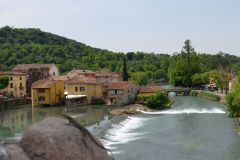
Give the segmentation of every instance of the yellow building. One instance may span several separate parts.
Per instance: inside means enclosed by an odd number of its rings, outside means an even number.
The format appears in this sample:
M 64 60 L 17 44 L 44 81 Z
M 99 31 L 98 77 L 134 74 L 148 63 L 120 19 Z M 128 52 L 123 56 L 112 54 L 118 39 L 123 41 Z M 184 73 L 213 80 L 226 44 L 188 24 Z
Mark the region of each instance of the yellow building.
M 74 77 L 70 79 L 65 82 L 68 95 L 70 97 L 73 95 L 84 95 L 88 98 L 87 99 L 88 104 L 91 104 L 93 99 L 96 98 L 102 98 L 102 87 L 101 83 L 97 83 L 96 79 L 91 77 L 85 77 L 77 76 L 79 77 Z
M 9 78 L 9 84 L 7 88 L 3 89 L 6 92 L 14 96 L 15 97 L 22 97 L 26 95 L 26 86 L 27 74 L 18 72 L 2 72 L 1 74 L 0 72 L 0 77 L 4 77 L 5 76 Z
M 60 80 L 47 79 L 43 80 L 40 80 L 36 82 L 32 85 L 32 105 L 33 107 L 37 106 L 48 105 L 56 105 L 62 102 L 62 100 L 64 97 L 64 81 Z

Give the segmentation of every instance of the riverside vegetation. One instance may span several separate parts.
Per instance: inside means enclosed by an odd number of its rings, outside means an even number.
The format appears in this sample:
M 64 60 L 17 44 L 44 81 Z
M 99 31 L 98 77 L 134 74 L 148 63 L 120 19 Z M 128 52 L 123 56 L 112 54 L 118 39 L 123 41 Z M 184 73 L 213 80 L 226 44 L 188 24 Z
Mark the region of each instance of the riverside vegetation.
M 191 90 L 190 95 L 191 96 L 197 96 L 209 99 L 210 100 L 218 101 L 222 98 L 221 97 L 215 94 L 210 92 L 204 91 Z

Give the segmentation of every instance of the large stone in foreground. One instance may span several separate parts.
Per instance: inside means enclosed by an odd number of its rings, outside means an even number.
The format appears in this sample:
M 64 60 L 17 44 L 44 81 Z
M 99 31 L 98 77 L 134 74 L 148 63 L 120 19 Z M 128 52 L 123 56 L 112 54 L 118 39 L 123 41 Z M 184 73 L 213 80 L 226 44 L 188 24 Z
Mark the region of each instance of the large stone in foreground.
M 22 149 L 17 143 L 10 143 L 3 141 L 1 141 L 0 148 L 0 160 L 30 160 Z
M 25 132 L 20 142 L 20 145 L 31 160 L 110 160 L 111 158 L 107 153 L 107 151 L 101 148 L 86 134 L 82 133 L 79 129 L 72 125 L 67 122 L 69 121 L 61 118 L 55 118 L 51 117 L 43 120 L 38 123 L 31 125 Z

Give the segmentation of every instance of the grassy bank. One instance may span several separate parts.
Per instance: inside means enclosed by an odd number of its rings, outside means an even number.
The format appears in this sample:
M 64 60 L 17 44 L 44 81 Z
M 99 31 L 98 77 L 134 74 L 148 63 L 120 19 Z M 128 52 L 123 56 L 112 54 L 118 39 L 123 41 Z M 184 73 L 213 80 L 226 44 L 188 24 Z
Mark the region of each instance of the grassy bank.
M 215 101 L 219 101 L 221 98 L 221 97 L 213 93 L 205 91 L 201 91 L 193 90 L 190 92 L 190 96 L 197 96 L 205 98 L 211 100 Z

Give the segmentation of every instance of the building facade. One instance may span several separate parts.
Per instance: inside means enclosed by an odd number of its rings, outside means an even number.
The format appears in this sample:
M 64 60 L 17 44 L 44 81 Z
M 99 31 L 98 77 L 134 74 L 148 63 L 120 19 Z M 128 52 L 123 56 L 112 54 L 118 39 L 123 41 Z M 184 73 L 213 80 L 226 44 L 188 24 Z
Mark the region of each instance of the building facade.
M 27 81 L 26 90 L 28 96 L 32 95 L 31 94 L 31 87 L 33 83 L 39 80 L 47 79 L 50 76 L 58 76 L 59 74 L 59 72 L 57 66 L 54 64 L 17 64 L 11 71 L 24 73 L 28 75 L 27 77 Z
M 121 81 L 117 82 L 110 82 L 107 87 L 107 104 L 110 105 L 118 106 L 121 105 L 126 105 L 134 102 L 137 96 L 139 89 L 139 87 L 131 82 L 127 81 Z
M 10 95 L 16 97 L 22 97 L 26 96 L 26 87 L 27 75 L 25 73 L 13 72 L 2 72 L 1 74 L 0 72 L 0 77 L 4 77 L 2 76 L 8 77 L 9 81 L 9 84 L 7 88 L 6 88 L 2 90 L 6 92 Z
M 87 98 L 88 105 L 89 104 L 91 104 L 93 99 L 96 98 L 102 98 L 102 85 L 95 80 L 97 79 L 90 77 L 85 77 L 77 76 L 79 77 L 74 77 L 70 79 L 65 82 L 66 86 L 66 88 L 68 95 L 85 95 L 85 96 L 81 96 L 84 98 L 86 96 Z
M 32 105 L 33 107 L 38 106 L 42 106 L 51 105 L 49 106 L 60 104 L 64 98 L 64 81 L 58 80 L 60 81 L 57 81 L 49 79 L 44 79 L 46 80 L 40 80 L 36 82 L 32 85 Z

